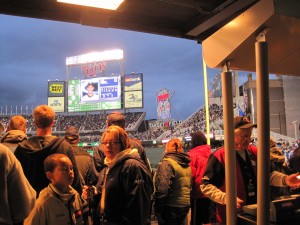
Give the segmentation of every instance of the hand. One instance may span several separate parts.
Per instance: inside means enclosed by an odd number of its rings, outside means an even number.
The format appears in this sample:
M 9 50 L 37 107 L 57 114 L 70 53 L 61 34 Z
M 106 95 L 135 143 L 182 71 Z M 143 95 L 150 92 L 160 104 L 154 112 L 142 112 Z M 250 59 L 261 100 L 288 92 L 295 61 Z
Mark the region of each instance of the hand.
M 299 174 L 300 173 L 296 173 L 285 177 L 285 181 L 286 185 L 287 185 L 293 188 L 296 188 L 300 186 L 300 179 L 298 178 Z
M 85 185 L 83 186 L 82 195 L 82 199 L 83 197 L 86 201 L 87 200 L 89 196 L 88 196 L 91 190 L 92 187 L 94 194 L 95 195 L 97 194 L 97 190 L 95 186 L 89 186 Z
M 242 207 L 242 203 L 245 202 L 237 197 L 236 202 L 237 210 L 240 211 Z

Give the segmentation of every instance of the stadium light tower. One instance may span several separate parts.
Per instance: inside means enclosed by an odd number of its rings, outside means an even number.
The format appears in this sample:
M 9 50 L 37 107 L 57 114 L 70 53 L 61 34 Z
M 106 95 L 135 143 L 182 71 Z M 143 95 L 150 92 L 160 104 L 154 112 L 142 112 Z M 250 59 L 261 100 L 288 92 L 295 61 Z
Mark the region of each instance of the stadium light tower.
M 57 0 L 57 2 L 67 3 L 72 4 L 84 6 L 99 8 L 107 9 L 112 10 L 116 10 L 124 0 Z

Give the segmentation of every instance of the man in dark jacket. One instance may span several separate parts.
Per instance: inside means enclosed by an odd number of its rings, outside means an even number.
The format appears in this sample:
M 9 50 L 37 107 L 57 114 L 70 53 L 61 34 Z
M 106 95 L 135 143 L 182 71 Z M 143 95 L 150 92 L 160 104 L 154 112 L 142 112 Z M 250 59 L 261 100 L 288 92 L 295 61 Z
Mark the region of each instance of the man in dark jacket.
M 27 139 L 26 130 L 27 126 L 27 122 L 25 118 L 22 116 L 17 115 L 12 117 L 11 118 L 7 128 L 7 132 L 3 134 L 1 138 L 0 139 L 0 143 L 1 143 L 7 146 L 13 153 L 20 142 Z
M 36 128 L 36 136 L 31 137 L 28 139 L 21 142 L 15 151 L 15 155 L 20 162 L 24 171 L 24 173 L 30 183 L 39 196 L 40 191 L 48 185 L 49 181 L 46 176 L 43 169 L 43 163 L 45 158 L 50 155 L 56 153 L 61 153 L 67 155 L 70 159 L 73 165 L 74 175 L 74 180 L 72 185 L 80 194 L 82 191 L 82 185 L 80 181 L 80 177 L 74 155 L 71 145 L 62 138 L 57 137 L 52 135 L 52 128 L 54 124 L 55 114 L 53 109 L 46 105 L 41 105 L 34 108 L 33 114 L 34 124 Z
M 97 171 L 96 171 L 93 158 L 92 157 L 89 153 L 81 149 L 82 148 L 78 146 L 78 144 L 80 140 L 80 135 L 78 129 L 74 126 L 68 126 L 65 132 L 65 139 L 67 142 L 71 144 L 74 154 L 78 169 L 81 175 L 84 180 L 85 184 L 90 185 L 94 185 L 97 183 L 98 177 Z

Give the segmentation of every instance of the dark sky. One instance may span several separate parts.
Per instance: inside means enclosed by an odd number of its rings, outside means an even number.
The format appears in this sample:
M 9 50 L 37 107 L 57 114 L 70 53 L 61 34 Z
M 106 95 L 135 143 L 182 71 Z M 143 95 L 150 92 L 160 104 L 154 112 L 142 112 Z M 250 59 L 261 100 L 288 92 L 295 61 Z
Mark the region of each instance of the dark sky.
M 47 104 L 47 80 L 66 80 L 66 70 L 65 61 L 66 57 L 84 54 L 94 51 L 103 51 L 118 48 L 124 50 L 124 65 L 125 73 L 137 72 L 144 74 L 144 109 L 147 114 L 146 119 L 156 119 L 156 92 L 164 88 L 174 92 L 171 102 L 172 106 L 172 118 L 184 120 L 204 104 L 202 53 L 201 45 L 194 41 L 149 34 L 113 29 L 97 28 L 67 23 L 0 15 L 0 44 L 0 66 L 1 70 L 0 89 L 0 106 L 17 108 L 18 112 L 21 106 L 30 105 Z M 220 70 L 214 69 L 208 69 L 208 79 L 212 80 L 214 76 Z

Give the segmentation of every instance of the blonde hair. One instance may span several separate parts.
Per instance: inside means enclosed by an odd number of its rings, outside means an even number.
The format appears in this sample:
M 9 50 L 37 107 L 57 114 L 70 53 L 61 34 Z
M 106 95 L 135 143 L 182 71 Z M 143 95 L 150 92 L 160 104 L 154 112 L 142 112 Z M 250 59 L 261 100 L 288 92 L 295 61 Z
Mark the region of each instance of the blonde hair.
M 127 149 L 131 147 L 130 142 L 130 140 L 127 133 L 124 129 L 119 126 L 111 125 L 113 126 L 109 126 L 106 131 L 102 134 L 101 141 L 105 139 L 106 134 L 111 133 L 116 137 L 117 137 L 116 139 L 120 142 L 121 146 L 121 150 L 123 150 Z
M 8 125 L 8 130 L 17 130 L 26 131 L 27 123 L 26 119 L 22 116 L 16 115 L 18 116 L 15 116 L 11 117 L 11 118 Z
M 38 106 L 34 109 L 33 114 L 34 123 L 37 128 L 45 128 L 50 127 L 55 118 L 55 114 L 54 110 L 50 107 L 46 105 L 41 105 L 39 106 Z
M 177 138 L 173 138 L 175 139 L 171 139 L 166 145 L 165 151 L 168 153 L 169 152 L 180 152 L 180 153 L 184 152 L 182 145 L 182 142 Z

